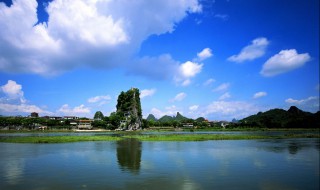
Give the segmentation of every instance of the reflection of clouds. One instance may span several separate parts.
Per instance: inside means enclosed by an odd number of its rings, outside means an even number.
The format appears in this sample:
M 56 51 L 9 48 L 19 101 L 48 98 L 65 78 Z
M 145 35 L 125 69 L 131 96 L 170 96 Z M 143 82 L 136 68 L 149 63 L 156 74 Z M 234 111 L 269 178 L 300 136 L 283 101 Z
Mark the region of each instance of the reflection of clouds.
M 184 190 L 192 190 L 201 189 L 200 186 L 200 185 L 189 179 L 184 179 L 182 183 L 181 189 Z
M 19 183 L 19 181 L 23 175 L 24 165 L 25 164 L 23 159 L 9 159 L 5 162 L 4 167 L 4 177 L 5 177 L 7 182 L 10 184 L 14 185 Z
M 256 159 L 254 159 L 253 163 L 256 168 L 260 168 L 261 169 L 266 167 L 266 162 L 265 164 L 262 160 Z
M 150 176 L 140 179 L 131 180 L 125 181 L 125 185 L 123 189 L 143 189 L 162 190 L 166 189 L 183 190 L 198 190 L 203 189 L 200 184 L 196 183 L 193 179 L 192 181 L 189 177 L 179 175 L 177 176 L 158 175 L 156 176 Z
M 59 154 L 65 158 L 66 159 L 72 159 L 75 161 L 79 160 L 79 158 L 90 161 L 92 163 L 98 164 L 111 165 L 113 161 L 114 152 L 111 152 L 107 150 L 114 149 L 115 145 L 109 142 L 81 142 L 79 143 L 73 143 L 73 145 L 77 147 L 77 148 L 72 151 L 70 151 L 70 147 L 63 149 L 60 148 Z
M 184 158 L 180 155 L 176 153 L 172 152 L 169 152 L 169 154 L 170 160 L 180 168 L 184 168 L 182 167 L 185 166 L 185 158 Z
M 151 170 L 155 169 L 155 166 L 153 162 L 146 160 L 142 160 L 141 163 L 141 169 L 144 170 Z

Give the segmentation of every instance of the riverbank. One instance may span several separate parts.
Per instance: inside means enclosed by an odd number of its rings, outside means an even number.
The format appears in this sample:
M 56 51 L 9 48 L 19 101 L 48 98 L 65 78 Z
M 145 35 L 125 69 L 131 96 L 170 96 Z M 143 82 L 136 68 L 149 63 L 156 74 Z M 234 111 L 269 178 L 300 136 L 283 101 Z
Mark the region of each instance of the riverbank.
M 172 128 L 165 127 L 167 128 L 160 127 L 158 128 L 148 128 L 140 130 L 132 131 L 120 131 L 103 129 L 99 128 L 95 128 L 90 130 L 84 130 L 74 129 L 68 130 L 64 129 L 56 130 L 58 129 L 46 130 L 0 130 L 0 134 L 11 133 L 40 133 L 38 132 L 45 133 L 71 133 L 75 132 L 78 133 L 85 132 L 83 133 L 90 132 L 113 132 L 111 133 L 118 132 L 146 132 L 144 131 L 153 132 L 170 132 L 177 131 L 198 132 L 204 132 L 208 131 L 212 132 L 216 131 L 217 132 L 229 132 L 227 131 L 234 132 L 238 131 L 242 132 L 261 131 L 261 132 L 270 131 L 300 131 L 311 132 L 320 133 L 320 128 L 260 128 L 256 127 L 246 128 L 192 128 L 194 129 L 186 128 L 176 128 L 170 127 Z
M 219 140 L 243 140 L 266 139 L 277 139 L 300 138 L 320 138 L 320 134 L 318 133 L 289 134 L 275 135 L 270 136 L 266 135 L 251 134 L 191 134 L 155 134 L 149 135 L 145 134 L 141 134 L 134 132 L 123 132 L 116 135 L 100 136 L 21 136 L 1 137 L 0 142 L 13 143 L 70 143 L 74 142 L 97 141 L 117 141 L 126 138 L 133 138 L 137 139 L 141 141 L 196 141 Z

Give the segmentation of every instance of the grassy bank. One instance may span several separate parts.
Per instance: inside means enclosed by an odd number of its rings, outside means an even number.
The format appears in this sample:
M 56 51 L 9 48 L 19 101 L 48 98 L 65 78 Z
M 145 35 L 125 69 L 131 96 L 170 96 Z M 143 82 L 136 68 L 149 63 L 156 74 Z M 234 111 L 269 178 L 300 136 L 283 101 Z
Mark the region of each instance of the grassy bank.
M 125 137 L 136 138 L 142 141 L 196 141 L 217 140 L 242 140 L 263 139 L 275 139 L 296 138 L 320 138 L 320 134 L 295 134 L 283 135 L 273 136 L 257 135 L 227 134 L 201 134 L 191 135 L 187 134 L 187 135 L 183 134 L 179 135 L 169 134 L 171 135 L 139 135 L 127 136 Z
M 320 138 L 320 134 L 290 134 L 273 136 L 257 135 L 235 134 L 175 134 L 153 135 L 143 135 L 135 133 L 125 133 L 120 136 L 60 136 L 53 136 L 31 137 L 4 137 L 0 138 L 0 142 L 15 143 L 69 143 L 73 142 L 94 141 L 115 141 L 120 140 L 124 138 L 135 138 L 141 141 L 196 141 L 219 140 L 241 140 L 264 139 L 274 139 L 297 138 Z

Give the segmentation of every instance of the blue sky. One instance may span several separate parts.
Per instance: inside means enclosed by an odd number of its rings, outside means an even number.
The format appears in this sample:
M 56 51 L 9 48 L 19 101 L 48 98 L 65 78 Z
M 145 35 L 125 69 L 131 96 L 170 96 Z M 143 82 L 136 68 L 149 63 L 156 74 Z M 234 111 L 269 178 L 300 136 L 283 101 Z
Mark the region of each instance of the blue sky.
M 201 116 L 213 120 L 223 120 L 240 119 L 249 115 L 275 108 L 287 109 L 293 105 L 306 111 L 315 112 L 319 110 L 319 0 L 217 0 L 213 1 L 183 0 L 178 1 L 166 0 L 140 1 L 118 0 L 55 0 L 51 1 L 15 0 L 13 1 L 0 1 L 0 115 L 28 115 L 35 110 L 41 115 L 73 115 L 91 117 L 99 110 L 108 115 L 115 110 L 117 98 L 120 92 L 135 87 L 140 88 L 143 113 L 144 118 L 151 112 L 158 118 L 164 115 L 175 115 L 178 111 L 187 117 L 196 118 Z

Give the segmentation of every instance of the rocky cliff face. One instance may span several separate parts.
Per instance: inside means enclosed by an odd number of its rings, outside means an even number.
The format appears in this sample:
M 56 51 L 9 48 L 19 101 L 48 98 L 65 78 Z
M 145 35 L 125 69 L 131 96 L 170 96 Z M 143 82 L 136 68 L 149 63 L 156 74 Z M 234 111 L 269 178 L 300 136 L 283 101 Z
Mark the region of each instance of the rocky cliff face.
M 132 88 L 126 92 L 121 92 L 119 96 L 118 95 L 117 106 L 117 113 L 118 113 L 123 116 L 122 124 L 120 127 L 125 130 L 134 130 L 141 129 L 142 119 L 142 113 L 140 99 L 140 94 L 139 89 L 135 88 Z

